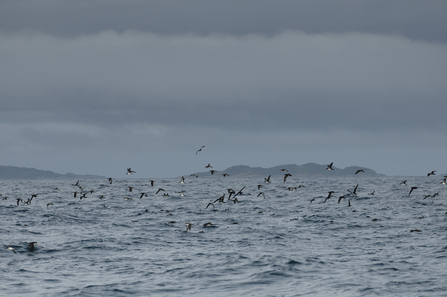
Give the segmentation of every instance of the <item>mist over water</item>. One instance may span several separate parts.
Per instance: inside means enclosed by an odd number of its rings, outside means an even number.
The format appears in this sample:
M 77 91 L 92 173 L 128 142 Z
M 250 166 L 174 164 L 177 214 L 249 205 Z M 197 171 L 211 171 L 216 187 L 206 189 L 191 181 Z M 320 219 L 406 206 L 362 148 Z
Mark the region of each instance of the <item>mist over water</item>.
M 185 185 L 178 179 L 157 179 L 153 188 L 147 179 L 115 179 L 111 185 L 107 180 L 80 180 L 86 199 L 72 193 L 80 190 L 73 181 L 0 181 L 0 239 L 2 247 L 0 251 L 0 295 L 13 296 L 219 296 L 447 296 L 447 207 L 446 200 L 447 186 L 441 184 L 442 178 L 438 175 L 427 177 L 405 177 L 299 178 L 292 176 L 284 183 L 282 178 L 272 178 L 272 183 L 266 184 L 262 178 L 197 178 L 186 176 Z M 244 187 L 236 202 L 228 201 L 228 188 L 238 191 Z M 225 194 L 225 202 L 205 207 Z M 34 194 L 38 195 L 27 205 L 23 204 Z M 27 248 L 28 242 L 36 242 L 34 249 Z M 329 191 L 334 191 L 333 196 L 324 203 Z M 191 231 L 186 231 L 186 223 L 193 223 Z M 357 195 L 348 194 L 358 185 Z M 408 195 L 412 186 L 419 187 Z M 208 227 L 202 226 L 209 221 L 213 225 Z M 439 192 L 439 196 L 423 198 Z M 166 190 L 155 194 L 160 187 Z M 406 185 L 400 184 L 404 179 L 408 180 Z M 148 196 L 139 198 L 144 191 Z M 13 247 L 16 253 L 5 248 Z M 16 199 L 22 199 L 18 207 Z M 338 201 L 343 194 L 346 198 Z

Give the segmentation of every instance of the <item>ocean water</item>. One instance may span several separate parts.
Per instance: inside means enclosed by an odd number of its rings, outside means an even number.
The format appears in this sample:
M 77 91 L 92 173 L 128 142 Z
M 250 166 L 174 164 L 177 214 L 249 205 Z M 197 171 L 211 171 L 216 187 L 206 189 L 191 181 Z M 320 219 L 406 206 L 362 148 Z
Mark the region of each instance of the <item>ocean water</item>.
M 187 176 L 184 184 L 179 183 L 180 179 L 156 179 L 153 188 L 147 179 L 115 179 L 111 185 L 107 180 L 80 180 L 86 198 L 74 197 L 73 192 L 80 190 L 75 181 L 0 181 L 0 267 L 0 296 L 447 296 L 447 186 L 441 184 L 442 179 L 439 175 L 427 177 L 366 177 L 359 174 L 350 178 L 307 178 L 289 177 L 284 184 L 282 176 L 272 177 L 272 183 L 266 185 L 263 178 L 234 178 L 230 177 L 198 178 Z M 228 188 L 238 191 L 245 187 L 237 198 L 238 202 L 228 201 Z M 216 202 L 205 208 L 225 193 L 225 203 Z M 349 194 L 358 183 L 357 195 Z M 333 197 L 325 201 L 329 191 L 334 191 Z M 28 205 L 24 203 L 33 195 L 37 195 Z M 28 247 L 28 242 L 36 242 L 34 249 Z M 408 196 L 411 186 L 419 187 Z M 186 230 L 186 223 L 194 224 L 190 230 Z M 343 195 L 347 197 L 338 203 L 338 198 Z M 439 196 L 423 198 L 439 192 Z M 155 194 L 160 187 L 166 190 Z M 140 199 L 142 191 L 148 194 Z M 399 184 L 405 179 L 408 185 Z M 204 228 L 209 221 L 212 225 Z

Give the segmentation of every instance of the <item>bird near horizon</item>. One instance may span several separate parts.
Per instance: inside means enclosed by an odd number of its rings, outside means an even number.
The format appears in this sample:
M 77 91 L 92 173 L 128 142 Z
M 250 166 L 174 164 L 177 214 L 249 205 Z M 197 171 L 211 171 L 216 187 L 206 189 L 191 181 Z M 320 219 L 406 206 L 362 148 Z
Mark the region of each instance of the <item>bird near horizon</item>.
M 332 162 L 328 165 L 327 166 L 326 170 L 333 170 L 332 165 L 333 167 L 333 162 Z
M 132 175 L 133 173 L 137 173 L 135 171 L 131 170 L 131 167 L 130 167 L 126 169 L 128 170 L 127 171 L 126 175 Z

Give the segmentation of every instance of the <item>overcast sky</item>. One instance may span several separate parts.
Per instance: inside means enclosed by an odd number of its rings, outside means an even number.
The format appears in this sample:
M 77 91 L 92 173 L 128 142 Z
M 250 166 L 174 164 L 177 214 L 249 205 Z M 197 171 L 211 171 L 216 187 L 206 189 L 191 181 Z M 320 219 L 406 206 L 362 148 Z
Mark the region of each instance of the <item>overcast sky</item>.
M 60 173 L 95 174 L 119 178 L 124 177 L 128 166 L 137 172 L 133 177 L 173 177 L 207 170 L 203 167 L 209 163 L 218 171 L 234 165 L 269 167 L 283 164 L 332 163 L 339 168 L 355 165 L 366 167 L 387 175 L 425 175 L 431 171 L 447 173 L 447 1 L 284 1 L 240 0 L 234 1 L 186 0 L 92 0 L 59 1 L 55 0 L 0 0 L 0 164 L 49 170 Z M 196 155 L 202 145 L 206 146 Z

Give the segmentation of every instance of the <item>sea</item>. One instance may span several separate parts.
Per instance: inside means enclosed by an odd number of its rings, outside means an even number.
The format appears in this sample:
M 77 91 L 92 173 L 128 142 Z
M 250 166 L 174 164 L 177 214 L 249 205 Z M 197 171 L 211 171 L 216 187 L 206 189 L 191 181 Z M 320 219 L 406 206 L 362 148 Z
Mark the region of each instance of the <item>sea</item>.
M 83 180 L 0 181 L 0 277 L 0 296 L 406 296 L 447 296 L 447 186 L 442 183 L 442 175 L 411 177 L 368 176 L 359 174 L 351 177 L 288 177 L 286 181 L 281 175 L 271 177 L 271 183 L 265 183 L 265 177 L 240 178 L 219 176 L 203 177 L 186 176 L 183 184 L 180 178 L 155 179 L 152 187 L 150 180 L 137 178 Z

